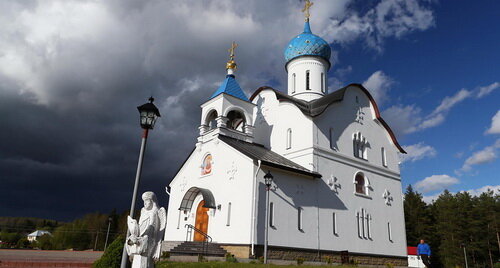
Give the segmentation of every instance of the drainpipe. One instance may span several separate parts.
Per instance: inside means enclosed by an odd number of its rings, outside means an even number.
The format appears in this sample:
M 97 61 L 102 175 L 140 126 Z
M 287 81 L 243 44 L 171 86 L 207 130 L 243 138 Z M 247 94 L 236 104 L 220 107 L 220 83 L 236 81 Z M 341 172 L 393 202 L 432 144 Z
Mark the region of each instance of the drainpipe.
M 255 242 L 255 233 L 256 207 L 256 196 L 255 192 L 257 177 L 259 171 L 261 166 L 261 160 L 257 160 L 258 164 L 258 166 L 254 176 L 253 184 L 252 189 L 252 197 L 253 201 L 252 202 L 252 213 L 251 232 L 251 256 L 255 256 L 254 246 Z

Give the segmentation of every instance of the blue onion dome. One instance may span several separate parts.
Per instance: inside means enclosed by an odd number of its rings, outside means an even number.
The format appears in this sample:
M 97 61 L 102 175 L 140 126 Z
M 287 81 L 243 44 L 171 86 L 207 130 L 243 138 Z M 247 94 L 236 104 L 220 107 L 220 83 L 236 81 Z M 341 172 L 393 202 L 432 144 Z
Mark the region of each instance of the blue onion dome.
M 302 56 L 316 56 L 320 57 L 324 59 L 330 64 L 331 49 L 329 44 L 325 40 L 311 32 L 309 21 L 306 21 L 304 27 L 304 32 L 298 35 L 290 41 L 284 51 L 284 55 L 287 63 L 293 59 Z

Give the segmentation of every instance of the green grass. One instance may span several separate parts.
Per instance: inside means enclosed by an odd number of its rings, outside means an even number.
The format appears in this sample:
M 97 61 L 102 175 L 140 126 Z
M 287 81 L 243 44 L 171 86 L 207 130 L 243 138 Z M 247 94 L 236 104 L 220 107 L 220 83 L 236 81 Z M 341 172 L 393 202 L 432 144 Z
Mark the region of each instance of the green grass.
M 157 268 L 177 267 L 184 268 L 188 268 L 186 267 L 193 268 L 197 267 L 206 268 L 224 268 L 228 267 L 235 268 L 242 268 L 263 267 L 261 268 L 270 267 L 278 268 L 285 267 L 297 267 L 297 265 L 274 265 L 270 264 L 266 265 L 262 264 L 240 263 L 218 262 L 220 261 L 206 262 L 184 262 L 186 263 L 177 262 L 163 261 L 156 264 Z M 311 268 L 319 266 L 300 265 L 300 267 Z M 337 268 L 344 268 L 353 267 L 355 266 L 334 266 Z M 332 266 L 326 264 L 323 266 Z

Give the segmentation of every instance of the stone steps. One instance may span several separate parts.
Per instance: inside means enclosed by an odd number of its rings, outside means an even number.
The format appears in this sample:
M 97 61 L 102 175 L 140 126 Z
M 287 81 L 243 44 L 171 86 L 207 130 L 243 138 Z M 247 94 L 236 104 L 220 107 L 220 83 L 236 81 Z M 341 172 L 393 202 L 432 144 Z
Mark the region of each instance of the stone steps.
M 188 241 L 184 242 L 170 250 L 170 255 L 199 255 L 199 254 L 207 256 L 213 256 L 224 257 L 228 252 L 222 248 L 218 244 L 212 243 L 206 243 L 204 246 L 203 242 L 194 242 Z

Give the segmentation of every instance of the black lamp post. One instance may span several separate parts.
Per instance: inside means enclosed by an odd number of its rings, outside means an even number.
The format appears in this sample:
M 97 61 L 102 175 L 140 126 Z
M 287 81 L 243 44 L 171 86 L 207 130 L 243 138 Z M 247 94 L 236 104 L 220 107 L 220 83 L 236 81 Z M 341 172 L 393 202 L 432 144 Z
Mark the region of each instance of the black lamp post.
M 134 216 L 135 205 L 138 188 L 142 167 L 148 134 L 150 129 L 154 129 L 153 128 L 157 119 L 160 115 L 158 108 L 153 104 L 154 98 L 150 96 L 149 102 L 137 107 L 140 114 L 140 123 L 141 127 L 144 131 L 142 137 L 141 146 L 138 163 L 135 181 L 132 199 L 130 213 L 130 217 L 133 218 Z M 121 268 L 126 268 L 127 260 L 127 254 L 125 246 L 122 253 Z M 129 230 L 127 230 L 127 234 L 126 239 L 129 235 Z
M 270 188 L 272 184 L 273 178 L 274 178 L 272 174 L 271 174 L 269 170 L 264 176 L 265 183 L 266 187 L 266 204 L 265 225 L 265 233 L 264 254 L 264 264 L 267 264 L 267 256 L 268 238 L 269 218 L 270 218 L 269 213 L 269 194 Z

